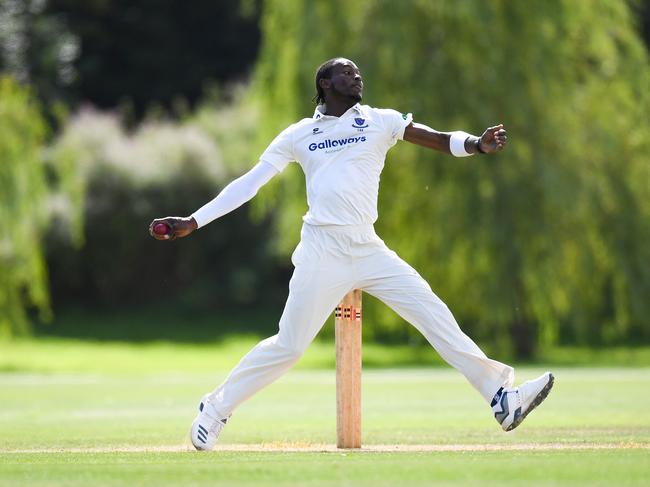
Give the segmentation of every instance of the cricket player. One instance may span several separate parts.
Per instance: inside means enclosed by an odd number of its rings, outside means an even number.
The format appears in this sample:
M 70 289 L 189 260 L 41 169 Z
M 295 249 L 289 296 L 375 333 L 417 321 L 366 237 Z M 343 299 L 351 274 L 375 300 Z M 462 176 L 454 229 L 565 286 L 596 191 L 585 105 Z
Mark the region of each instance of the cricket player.
M 261 187 L 295 160 L 301 166 L 306 178 L 308 210 L 303 219 L 300 242 L 291 256 L 295 269 L 289 284 L 289 293 L 277 334 L 260 342 L 238 363 L 221 385 L 203 397 L 191 429 L 191 441 L 198 450 L 211 450 L 232 412 L 249 397 L 287 372 L 299 359 L 342 297 L 353 289 L 360 289 L 380 299 L 420 331 L 443 358 L 463 375 L 492 408 L 495 418 L 506 432 L 516 428 L 527 415 L 546 398 L 553 384 L 554 377 L 550 372 L 514 388 L 514 368 L 487 357 L 471 339 L 462 332 L 449 309 L 433 292 L 425 280 L 378 237 L 373 226 L 378 217 L 377 204 L 380 176 L 388 150 L 400 140 L 459 157 L 500 152 L 507 143 L 506 129 L 500 124 L 489 128 L 479 137 L 461 131 L 441 132 L 413 121 L 412 114 L 360 105 L 364 84 L 359 68 L 350 59 L 334 58 L 318 67 L 315 81 L 317 107 L 312 117 L 303 119 L 285 129 L 271 143 L 251 170 L 225 187 L 218 196 L 188 217 L 170 217 L 154 220 L 150 227 L 151 235 L 162 241 L 186 236 L 249 201 Z M 160 236 L 153 229 L 159 222 L 168 225 L 170 231 Z

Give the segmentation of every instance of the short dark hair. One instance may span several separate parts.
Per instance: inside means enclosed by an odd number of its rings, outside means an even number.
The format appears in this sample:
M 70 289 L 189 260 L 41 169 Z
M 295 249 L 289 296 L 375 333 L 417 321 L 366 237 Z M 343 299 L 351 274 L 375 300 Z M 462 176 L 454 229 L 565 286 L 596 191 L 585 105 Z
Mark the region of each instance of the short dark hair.
M 332 69 L 340 57 L 336 57 L 329 60 L 320 65 L 316 73 L 315 81 L 317 94 L 313 97 L 313 101 L 318 105 L 325 103 L 325 96 L 323 90 L 320 86 L 320 79 L 330 79 Z

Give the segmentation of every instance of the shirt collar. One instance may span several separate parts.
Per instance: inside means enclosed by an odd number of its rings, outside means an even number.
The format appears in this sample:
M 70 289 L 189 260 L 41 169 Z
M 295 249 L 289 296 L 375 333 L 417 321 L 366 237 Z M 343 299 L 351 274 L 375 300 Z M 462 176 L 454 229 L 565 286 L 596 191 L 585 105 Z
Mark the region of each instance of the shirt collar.
M 329 116 L 324 114 L 325 106 L 326 105 L 322 104 L 316 107 L 313 117 L 314 120 L 319 120 Z M 349 110 L 345 112 L 342 116 L 344 116 L 350 112 L 355 110 L 359 114 L 364 114 L 362 107 L 359 103 L 354 104 Z

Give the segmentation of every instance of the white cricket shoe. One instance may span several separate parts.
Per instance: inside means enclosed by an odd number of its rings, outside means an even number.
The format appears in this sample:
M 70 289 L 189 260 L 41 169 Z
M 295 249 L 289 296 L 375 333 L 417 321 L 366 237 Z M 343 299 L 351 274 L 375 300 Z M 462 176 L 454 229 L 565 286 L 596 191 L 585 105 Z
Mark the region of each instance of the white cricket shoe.
M 495 395 L 491 403 L 495 418 L 501 425 L 505 431 L 510 431 L 517 427 L 533 409 L 534 409 L 547 397 L 554 383 L 554 377 L 551 372 L 547 372 L 538 378 L 526 382 L 516 388 L 500 388 Z
M 227 422 L 228 418 L 218 419 L 216 412 L 207 399 L 207 393 L 202 399 L 199 406 L 199 412 L 192 424 L 190 436 L 193 446 L 198 450 L 212 450 L 216 443 L 220 433 Z

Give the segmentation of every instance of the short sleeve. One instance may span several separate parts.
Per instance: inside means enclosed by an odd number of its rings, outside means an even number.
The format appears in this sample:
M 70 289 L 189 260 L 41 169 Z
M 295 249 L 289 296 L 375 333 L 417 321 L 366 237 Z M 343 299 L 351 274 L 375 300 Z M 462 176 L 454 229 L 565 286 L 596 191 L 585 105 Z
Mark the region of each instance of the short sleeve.
M 275 167 L 278 171 L 282 171 L 292 161 L 296 160 L 293 148 L 293 131 L 295 125 L 291 125 L 279 134 L 269 145 L 260 157 L 260 162 L 266 162 Z
M 412 113 L 401 113 L 392 109 L 377 109 L 377 111 L 381 117 L 384 125 L 388 132 L 387 136 L 391 138 L 391 142 L 394 143 L 398 140 L 402 140 L 404 135 L 405 128 L 413 121 Z

